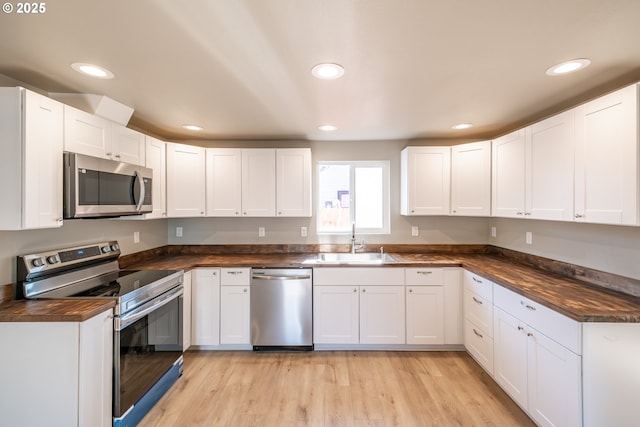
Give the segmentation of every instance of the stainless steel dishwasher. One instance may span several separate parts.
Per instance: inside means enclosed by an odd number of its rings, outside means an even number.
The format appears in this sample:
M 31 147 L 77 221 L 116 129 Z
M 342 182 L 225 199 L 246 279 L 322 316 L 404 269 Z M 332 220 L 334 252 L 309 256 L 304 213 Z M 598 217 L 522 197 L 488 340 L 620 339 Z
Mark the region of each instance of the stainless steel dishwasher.
M 251 278 L 251 341 L 254 350 L 284 349 L 307 350 L 313 350 L 312 311 L 312 268 L 287 268 L 281 269 L 253 268 Z

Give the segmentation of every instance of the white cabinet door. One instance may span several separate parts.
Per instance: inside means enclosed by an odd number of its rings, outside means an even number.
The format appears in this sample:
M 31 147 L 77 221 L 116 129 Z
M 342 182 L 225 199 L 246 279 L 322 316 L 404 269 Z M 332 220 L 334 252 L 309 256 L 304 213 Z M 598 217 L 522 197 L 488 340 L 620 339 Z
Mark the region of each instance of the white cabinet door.
M 235 217 L 240 216 L 242 210 L 242 149 L 206 148 L 206 210 L 207 216 Z
M 150 136 L 146 136 L 145 143 L 146 150 L 145 157 L 145 166 L 153 170 L 152 183 L 152 199 L 153 209 L 151 213 L 145 214 L 145 218 L 150 219 L 159 218 L 163 218 L 167 216 L 166 211 L 166 143 Z
M 548 427 L 569 427 L 582 425 L 582 411 L 581 396 L 582 390 L 581 357 L 575 354 L 531 327 L 527 327 L 528 345 L 528 412 L 538 425 Z
M 525 131 L 522 129 L 493 140 L 492 147 L 492 215 L 504 217 L 523 217 L 525 210 Z
M 406 344 L 444 344 L 444 286 L 406 286 Z
M 524 215 L 529 218 L 538 219 L 573 221 L 574 177 L 574 124 L 575 110 L 569 110 L 533 125 L 525 129 L 526 137 L 526 205 Z
M 146 154 L 145 135 L 137 131 L 115 123 L 111 123 L 112 128 L 111 137 L 110 151 L 107 152 L 107 156 L 114 160 L 144 166 L 146 161 Z
M 173 143 L 167 143 L 167 213 L 169 217 L 184 217 L 205 216 L 205 148 Z
M 59 102 L 19 87 L 0 88 L 0 137 L 2 141 L 2 155 L 0 159 L 0 180 L 3 184 L 3 203 L 0 207 L 0 229 L 10 230 L 60 227 L 62 223 L 62 179 L 63 165 L 62 161 L 63 141 L 63 106 Z
M 451 147 L 451 214 L 461 216 L 489 216 L 491 212 L 491 141 L 478 142 L 458 145 Z
M 495 307 L 494 312 L 494 377 L 496 381 L 525 411 L 528 407 L 527 358 L 527 333 L 525 329 L 525 324 L 514 317 Z
M 406 343 L 405 332 L 405 295 L 404 286 L 360 286 L 360 344 L 402 344 Z
M 276 210 L 276 166 L 275 149 L 242 149 L 242 216 L 267 217 L 275 216 Z
M 250 344 L 250 286 L 221 286 L 220 305 L 220 344 Z
M 451 151 L 450 147 L 430 147 L 408 147 L 402 150 L 401 155 L 401 215 L 448 215 L 450 211 L 450 187 Z
M 192 271 L 185 271 L 183 278 L 183 287 L 184 291 L 183 298 L 183 350 L 188 350 L 192 342 L 191 338 L 192 332 Z
M 110 147 L 112 126 L 110 122 L 100 117 L 85 112 L 70 106 L 64 104 L 64 150 L 96 157 L 105 158 L 109 158 L 108 154 Z
M 276 206 L 277 216 L 288 217 L 311 217 L 311 150 L 307 148 L 301 148 L 299 149 L 276 149 L 276 170 L 277 174 L 276 185 Z
M 314 285 L 313 290 L 314 330 L 314 344 L 358 344 L 360 327 L 359 316 L 359 286 L 320 286 Z
M 192 335 L 191 339 L 193 345 L 219 345 L 220 326 L 220 318 L 219 314 L 220 302 L 220 270 L 215 268 L 199 268 L 192 271 Z
M 634 84 L 585 104 L 576 108 L 575 211 L 576 220 L 592 223 L 602 223 L 628 225 L 638 225 L 638 214 L 637 210 L 638 194 L 638 85 Z

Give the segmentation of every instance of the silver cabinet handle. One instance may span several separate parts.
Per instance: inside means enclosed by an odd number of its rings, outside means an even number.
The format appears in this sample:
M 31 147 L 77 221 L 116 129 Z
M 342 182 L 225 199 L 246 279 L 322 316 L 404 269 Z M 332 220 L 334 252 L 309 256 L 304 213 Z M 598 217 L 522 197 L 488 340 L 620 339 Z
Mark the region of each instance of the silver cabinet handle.
M 416 271 L 416 274 L 421 275 L 430 275 L 434 272 L 430 271 Z
M 477 283 L 483 283 L 483 281 L 478 279 L 474 276 L 472 276 L 472 280 Z
M 474 327 L 473 330 L 473 331 L 475 335 L 481 338 L 483 338 L 483 335 L 478 332 Z
M 521 326 L 519 326 L 517 327 L 518 331 L 522 331 L 525 329 Z
M 525 303 L 524 301 L 520 301 L 521 305 L 525 307 L 530 310 L 535 311 L 536 309 L 536 307 Z
M 480 300 L 478 300 L 475 296 L 471 298 L 474 299 L 472 300 L 478 304 L 482 305 L 484 303 Z

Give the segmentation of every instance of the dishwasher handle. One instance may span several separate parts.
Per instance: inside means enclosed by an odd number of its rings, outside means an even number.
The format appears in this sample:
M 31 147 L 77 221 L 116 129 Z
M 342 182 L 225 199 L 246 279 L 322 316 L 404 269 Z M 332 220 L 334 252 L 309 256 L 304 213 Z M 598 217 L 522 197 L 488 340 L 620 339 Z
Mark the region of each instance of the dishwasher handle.
M 302 280 L 311 279 L 311 275 L 306 274 L 304 275 L 272 275 L 252 274 L 252 279 L 261 280 Z

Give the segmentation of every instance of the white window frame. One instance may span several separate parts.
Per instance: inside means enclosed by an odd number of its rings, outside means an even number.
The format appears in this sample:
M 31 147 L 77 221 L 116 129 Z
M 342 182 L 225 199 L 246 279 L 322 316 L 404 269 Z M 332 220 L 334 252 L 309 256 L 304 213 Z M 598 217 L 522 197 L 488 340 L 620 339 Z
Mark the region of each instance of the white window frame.
M 346 165 L 350 166 L 350 203 L 352 207 L 349 211 L 349 223 L 355 222 L 355 210 L 357 194 L 355 194 L 355 168 L 375 167 L 382 169 L 382 204 L 382 219 L 383 225 L 379 228 L 363 228 L 356 226 L 356 234 L 391 234 L 390 223 L 390 161 L 321 161 L 317 163 L 316 174 L 316 180 L 318 187 L 316 209 L 316 226 L 317 234 L 322 235 L 351 235 L 351 229 L 342 231 L 321 230 L 319 210 L 320 206 L 322 206 L 320 186 L 320 171 L 322 166 L 333 165 Z

